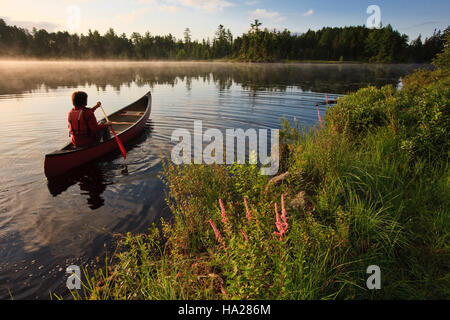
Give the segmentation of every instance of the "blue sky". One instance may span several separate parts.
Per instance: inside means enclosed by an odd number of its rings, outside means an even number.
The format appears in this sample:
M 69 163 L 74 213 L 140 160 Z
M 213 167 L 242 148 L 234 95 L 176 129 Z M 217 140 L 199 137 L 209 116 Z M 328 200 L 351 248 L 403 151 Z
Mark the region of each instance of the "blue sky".
M 316 30 L 326 26 L 364 25 L 370 15 L 366 12 L 369 5 L 378 5 L 381 11 L 381 20 L 384 25 L 389 24 L 414 40 L 420 33 L 424 37 L 430 36 L 434 29 L 445 29 L 450 23 L 450 0 L 388 0 L 384 1 L 340 0 L 307 0 L 303 1 L 287 0 L 114 0 L 13 0 L 0 0 L 0 17 L 6 19 L 8 23 L 30 28 L 34 26 L 45 28 L 50 31 L 63 30 L 80 33 L 86 33 L 88 29 L 99 30 L 102 34 L 111 26 L 119 33 L 125 32 L 128 36 L 134 31 L 142 33 L 149 31 L 153 34 L 166 34 L 171 33 L 181 39 L 185 27 L 191 28 L 193 39 L 212 38 L 218 25 L 222 24 L 229 28 L 235 36 L 247 31 L 251 22 L 257 17 L 267 28 L 288 29 L 294 32 L 306 32 L 309 28 Z M 76 19 L 78 9 L 80 14 L 80 20 Z

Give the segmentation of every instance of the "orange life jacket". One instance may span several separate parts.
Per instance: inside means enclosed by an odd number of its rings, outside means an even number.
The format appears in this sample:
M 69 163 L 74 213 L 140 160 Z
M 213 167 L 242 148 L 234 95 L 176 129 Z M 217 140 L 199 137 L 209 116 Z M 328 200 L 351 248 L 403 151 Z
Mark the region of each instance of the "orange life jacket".
M 69 113 L 68 121 L 69 123 L 69 129 L 70 135 L 90 135 L 91 132 L 88 123 L 88 121 L 86 120 L 84 115 L 85 113 L 83 109 L 72 109 Z

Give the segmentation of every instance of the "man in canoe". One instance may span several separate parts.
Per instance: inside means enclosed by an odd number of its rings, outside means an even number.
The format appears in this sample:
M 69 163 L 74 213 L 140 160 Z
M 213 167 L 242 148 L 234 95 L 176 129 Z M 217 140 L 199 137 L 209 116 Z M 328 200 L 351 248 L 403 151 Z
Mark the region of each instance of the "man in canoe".
M 102 103 L 98 102 L 93 108 L 86 108 L 88 95 L 84 92 L 78 91 L 72 94 L 72 101 L 74 108 L 69 113 L 68 119 L 70 135 L 72 136 L 72 142 L 75 147 L 86 147 L 100 142 L 102 138 L 104 142 L 110 139 L 109 127 L 112 123 L 108 122 L 99 125 L 94 113 L 96 109 L 100 107 Z

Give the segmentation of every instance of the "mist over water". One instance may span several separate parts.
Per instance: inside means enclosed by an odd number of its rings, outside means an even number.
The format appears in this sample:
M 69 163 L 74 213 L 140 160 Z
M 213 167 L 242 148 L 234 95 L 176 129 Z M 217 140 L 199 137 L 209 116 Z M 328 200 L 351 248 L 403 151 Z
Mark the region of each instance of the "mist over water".
M 0 94 L 18 94 L 39 89 L 54 89 L 76 87 L 82 85 L 93 85 L 102 90 L 108 85 L 119 91 L 121 85 L 129 85 L 133 83 L 140 87 L 146 85 L 150 87 L 157 85 L 174 85 L 180 81 L 185 81 L 187 90 L 191 81 L 214 82 L 218 89 L 228 89 L 233 82 L 248 90 L 268 89 L 284 91 L 289 87 L 295 87 L 304 91 L 336 93 L 341 94 L 356 90 L 362 86 L 373 85 L 397 84 L 400 78 L 412 70 L 425 65 L 409 64 L 396 65 L 380 64 L 316 64 L 312 63 L 296 64 L 265 64 L 202 62 L 129 62 L 95 61 L 0 61 Z
M 172 145 L 170 138 L 173 130 L 184 127 L 193 132 L 194 120 L 203 120 L 203 131 L 213 127 L 223 130 L 227 128 L 279 128 L 282 116 L 290 120 L 295 118 L 305 125 L 317 124 L 316 103 L 323 102 L 327 92 L 330 99 L 368 85 L 399 84 L 400 78 L 415 69 L 418 65 L 288 64 L 248 64 L 179 62 L 146 62 L 0 61 L 0 298 L 9 298 L 9 289 L 14 298 L 49 299 L 49 290 L 67 296 L 65 268 L 71 264 L 92 266 L 95 258 L 115 249 L 112 239 L 114 233 L 145 232 L 152 223 L 170 215 L 164 203 L 164 188 L 158 177 L 161 169 L 160 157 L 169 155 Z M 126 162 L 118 155 L 112 155 L 53 181 L 48 182 L 43 173 L 43 163 L 45 154 L 62 148 L 68 141 L 67 115 L 71 107 L 71 93 L 76 90 L 86 91 L 89 96 L 89 107 L 101 100 L 107 114 L 116 111 L 151 91 L 153 96 L 152 112 L 147 127 L 128 152 Z M 325 114 L 325 106 L 320 106 L 320 112 Z

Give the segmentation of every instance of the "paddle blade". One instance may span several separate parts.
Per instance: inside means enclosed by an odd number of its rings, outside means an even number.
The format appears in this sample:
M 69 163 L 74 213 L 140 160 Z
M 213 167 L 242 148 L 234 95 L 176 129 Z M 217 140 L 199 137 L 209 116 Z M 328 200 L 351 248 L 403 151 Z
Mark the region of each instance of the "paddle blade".
M 126 151 L 124 146 L 121 141 L 116 134 L 114 130 L 111 125 L 111 131 L 112 131 L 118 145 L 122 155 L 125 160 L 126 158 Z

